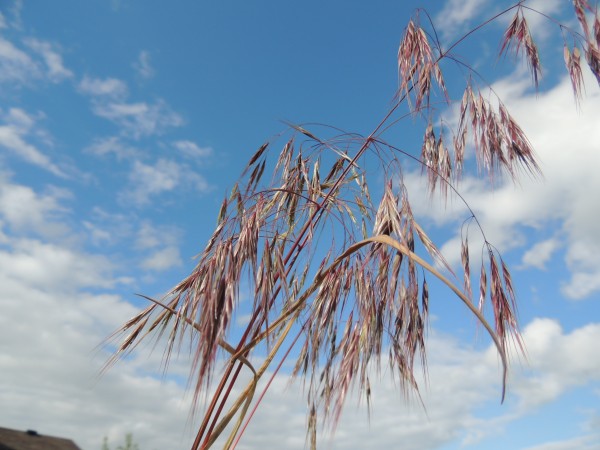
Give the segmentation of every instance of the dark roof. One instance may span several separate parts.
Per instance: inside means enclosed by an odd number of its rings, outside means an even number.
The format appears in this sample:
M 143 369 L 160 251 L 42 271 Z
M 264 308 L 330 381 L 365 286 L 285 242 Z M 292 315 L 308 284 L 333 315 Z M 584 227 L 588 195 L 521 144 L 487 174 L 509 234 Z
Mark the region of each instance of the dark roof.
M 39 434 L 35 431 L 31 430 L 23 431 L 4 428 L 0 427 L 0 450 L 81 450 L 72 440 L 63 438 L 47 436 Z

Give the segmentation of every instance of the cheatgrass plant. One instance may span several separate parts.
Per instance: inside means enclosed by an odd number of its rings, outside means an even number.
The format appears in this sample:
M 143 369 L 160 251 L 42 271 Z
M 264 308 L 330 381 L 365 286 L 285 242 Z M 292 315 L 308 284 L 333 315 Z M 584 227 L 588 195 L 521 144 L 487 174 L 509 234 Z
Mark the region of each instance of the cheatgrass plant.
M 431 194 L 446 196 L 451 192 L 462 200 L 456 186 L 465 165 L 466 148 L 473 148 L 481 175 L 491 178 L 503 172 L 517 180 L 524 172 L 536 177 L 541 172 L 530 142 L 507 108 L 475 70 L 453 53 L 465 39 L 503 16 L 513 16 L 498 46 L 500 55 L 510 53 L 527 61 L 536 88 L 542 70 L 539 53 L 528 25 L 526 12 L 535 13 L 524 0 L 502 11 L 451 43 L 441 43 L 428 13 L 418 9 L 404 30 L 398 52 L 399 83 L 390 109 L 368 137 L 319 126 L 291 125 L 286 133 L 262 145 L 250 158 L 245 170 L 222 203 L 216 227 L 191 274 L 160 299 L 147 298 L 150 305 L 122 326 L 122 338 L 115 359 L 136 347 L 142 340 L 158 335 L 167 337 L 166 360 L 182 346 L 192 345 L 191 383 L 196 397 L 205 393 L 208 399 L 192 450 L 209 448 L 224 431 L 225 448 L 235 448 L 264 393 L 255 392 L 259 381 L 268 372 L 272 378 L 291 354 L 296 358 L 292 374 L 305 379 L 308 404 L 308 443 L 315 448 L 317 418 L 336 424 L 348 393 L 354 385 L 369 399 L 371 382 L 369 367 L 387 356 L 389 366 L 405 392 L 418 390 L 414 369 L 425 366 L 425 343 L 430 299 L 428 284 L 435 280 L 447 286 L 487 330 L 502 362 L 502 400 L 506 381 L 509 344 L 522 348 L 517 325 L 515 297 L 510 272 L 498 251 L 489 243 L 474 214 L 471 218 L 483 236 L 483 257 L 479 273 L 478 295 L 473 296 L 468 238 L 465 233 L 461 248 L 462 274 L 455 274 L 413 213 L 402 173 L 408 162 L 421 164 Z M 600 84 L 600 21 L 598 10 L 586 0 L 574 0 L 574 15 L 582 30 L 575 30 L 546 15 L 540 14 L 564 36 L 564 59 L 577 101 L 583 93 L 582 54 Z M 424 123 L 422 147 L 416 151 L 384 140 L 383 132 L 406 118 Z M 231 340 L 232 324 L 242 289 L 253 296 L 252 311 L 239 339 Z M 460 91 L 449 92 L 440 63 L 444 61 L 455 63 L 465 82 Z M 439 99 L 458 110 L 455 129 L 440 119 Z M 249 372 L 251 381 L 241 390 L 237 387 L 242 370 Z M 258 348 L 268 353 L 252 360 Z M 212 380 L 217 369 L 221 379 Z

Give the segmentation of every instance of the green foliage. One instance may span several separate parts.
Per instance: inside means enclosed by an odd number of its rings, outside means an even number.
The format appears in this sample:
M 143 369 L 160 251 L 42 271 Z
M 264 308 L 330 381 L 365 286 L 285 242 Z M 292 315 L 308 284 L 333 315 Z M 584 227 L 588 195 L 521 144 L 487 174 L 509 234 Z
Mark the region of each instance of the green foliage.
M 133 437 L 132 433 L 127 433 L 125 436 L 125 441 L 124 445 L 120 445 L 115 449 L 118 450 L 139 450 L 139 446 L 133 441 Z M 108 442 L 108 438 L 105 436 L 103 440 L 102 449 L 100 450 L 111 450 L 109 445 Z

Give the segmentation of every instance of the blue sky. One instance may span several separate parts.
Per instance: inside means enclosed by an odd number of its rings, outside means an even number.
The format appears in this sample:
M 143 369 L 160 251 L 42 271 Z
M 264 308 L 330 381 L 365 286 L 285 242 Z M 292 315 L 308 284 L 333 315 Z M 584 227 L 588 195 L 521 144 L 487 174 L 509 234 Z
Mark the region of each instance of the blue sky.
M 324 123 L 366 135 L 386 113 L 397 85 L 396 52 L 404 27 L 418 2 L 249 2 L 135 1 L 131 0 L 27 2 L 8 0 L 0 3 L 0 387 L 0 426 L 73 438 L 83 450 L 99 449 L 104 435 L 116 444 L 130 431 L 142 449 L 188 449 L 196 422 L 189 420 L 190 395 L 186 394 L 187 359 L 174 361 L 166 378 L 160 370 L 161 353 L 144 348 L 99 377 L 108 353 L 97 345 L 144 304 L 134 294 L 161 295 L 188 273 L 211 232 L 222 199 L 259 145 L 285 128 L 283 121 Z M 322 436 L 323 448 L 366 448 L 567 450 L 600 448 L 600 355 L 600 239 L 598 232 L 600 179 L 596 169 L 600 164 L 600 91 L 592 75 L 587 76 L 587 95 L 578 111 L 562 63 L 562 42 L 556 30 L 532 15 L 530 24 L 543 57 L 544 75 L 538 94 L 530 88 L 530 77 L 519 63 L 495 57 L 506 18 L 456 50 L 490 81 L 537 148 L 545 179 L 523 179 L 519 186 L 500 178 L 493 189 L 469 172 L 459 187 L 513 272 L 528 360 L 514 358 L 506 402 L 500 407 L 500 374 L 497 356 L 466 310 L 440 287 L 432 286 L 432 319 L 429 336 L 429 382 L 422 385 L 426 414 L 417 402 L 406 402 L 386 373 L 374 388 L 371 421 L 352 395 L 334 438 Z M 239 448 L 304 448 L 305 404 L 299 383 L 289 385 L 285 370 L 276 379 Z M 405 175 L 415 213 L 453 264 L 460 264 L 458 235 L 465 211 L 456 201 L 444 205 L 427 197 L 417 169 L 408 163 Z M 448 0 L 429 6 L 441 38 L 448 43 L 499 8 L 505 2 Z M 387 140 L 419 153 L 424 126 L 409 119 L 386 133 Z M 528 2 L 556 18 L 567 18 L 569 2 L 549 0 Z

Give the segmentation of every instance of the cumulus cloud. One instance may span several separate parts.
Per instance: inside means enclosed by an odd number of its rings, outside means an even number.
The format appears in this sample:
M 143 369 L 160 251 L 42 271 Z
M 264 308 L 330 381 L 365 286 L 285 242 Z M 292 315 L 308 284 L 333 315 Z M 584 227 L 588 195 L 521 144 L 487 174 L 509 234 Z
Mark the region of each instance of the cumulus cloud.
M 15 242 L 12 251 L 0 251 L 0 262 L 5 268 L 3 272 L 5 276 L 11 279 L 27 283 L 34 288 L 42 289 L 49 288 L 54 290 L 79 288 L 84 287 L 111 287 L 115 284 L 103 275 L 111 270 L 111 264 L 105 257 L 78 254 L 67 248 L 52 244 L 30 239 L 22 239 Z
M 202 176 L 190 169 L 187 165 L 166 159 L 159 159 L 154 165 L 146 164 L 139 161 L 134 162 L 133 168 L 129 176 L 130 188 L 126 191 L 122 193 L 120 197 L 122 201 L 130 202 L 138 206 L 144 206 L 150 203 L 152 198 L 161 194 L 174 191 L 179 188 L 190 189 L 200 192 L 207 192 L 210 188 L 209 184 Z
M 568 389 L 600 380 L 600 360 L 596 356 L 596 349 L 592 343 L 600 340 L 600 324 L 596 323 L 590 324 L 574 330 L 566 334 L 557 320 L 547 319 L 535 319 L 524 329 L 523 334 L 527 347 L 529 366 L 526 371 L 516 373 L 517 378 L 513 390 L 520 398 L 520 408 L 530 410 L 557 399 L 561 395 Z
M 38 193 L 28 186 L 11 183 L 5 178 L 0 177 L 0 215 L 5 223 L 10 229 L 12 233 L 20 234 L 33 232 L 38 235 L 46 237 L 55 237 L 65 235 L 69 229 L 60 221 L 69 210 L 62 203 L 63 199 L 70 198 L 71 194 L 67 191 L 50 187 L 43 193 Z
M 498 406 L 500 377 L 497 357 L 494 347 L 479 351 L 465 346 L 447 335 L 432 333 L 427 343 L 429 354 L 427 381 L 418 373 L 423 405 L 415 398 L 406 400 L 386 370 L 379 376 L 374 369 L 371 376 L 372 409 L 368 419 L 365 403 L 357 409 L 358 399 L 356 392 L 350 394 L 335 435 L 331 438 L 327 429 L 320 429 L 319 446 L 334 449 L 394 448 L 402 441 L 402 448 L 418 450 L 436 449 L 452 443 L 466 447 L 485 448 L 486 438 L 501 443 L 504 430 L 514 421 L 535 413 L 541 403 L 557 400 L 560 395 L 577 386 L 591 386 L 600 379 L 597 359 L 592 356 L 600 328 L 600 324 L 590 324 L 566 334 L 555 321 L 548 319 L 536 319 L 525 328 L 524 338 L 528 348 L 529 370 L 514 366 L 509 386 L 508 405 Z M 240 445 L 243 449 L 280 447 L 303 449 L 307 407 L 299 381 L 291 382 L 286 375 L 282 374 L 275 377 L 272 387 L 263 400 Z M 578 430 L 571 430 L 581 436 L 577 440 L 591 445 L 598 437 Z M 531 438 L 544 437 L 544 431 L 540 430 L 539 435 L 532 433 Z M 550 377 L 552 382 L 536 383 Z
M 529 266 L 544 270 L 546 264 L 551 258 L 553 254 L 559 247 L 559 242 L 556 238 L 552 238 L 537 243 L 524 253 L 522 259 L 523 264 L 526 268 Z
M 88 287 L 105 288 L 115 284 L 102 258 L 40 242 L 18 241 L 13 249 L 0 251 L 0 296 L 3 308 L 0 324 L 0 369 L 3 375 L 0 383 L 5 411 L 3 426 L 35 428 L 42 433 L 72 437 L 84 449 L 99 448 L 104 435 L 121 440 L 125 433 L 134 432 L 137 440 L 147 448 L 157 445 L 161 448 L 186 447 L 182 444 L 189 404 L 184 398 L 184 389 L 173 382 L 161 383 L 160 379 L 139 372 L 133 360 L 120 364 L 100 379 L 100 371 L 108 355 L 103 351 L 98 352 L 97 346 L 116 328 L 135 313 L 136 309 L 117 295 L 106 293 L 91 294 L 84 291 Z M 168 438 L 154 432 L 165 425 L 176 431 Z M 164 414 L 155 414 L 160 409 Z
M 133 353 L 99 378 L 99 372 L 108 355 L 105 350 L 91 351 L 110 333 L 138 310 L 110 290 L 117 283 L 106 257 L 34 239 L 12 239 L 8 247 L 0 249 L 0 298 L 4 307 L 0 319 L 0 389 L 3 393 L 3 407 L 12 412 L 2 425 L 17 428 L 32 427 L 41 432 L 72 437 L 84 449 L 98 448 L 105 434 L 115 443 L 130 431 L 142 448 L 189 448 L 197 421 L 188 422 L 190 399 L 183 386 L 169 377 L 162 381 L 152 374 L 160 365 L 161 353 Z M 384 369 L 380 379 L 373 371 L 371 419 L 367 420 L 366 408 L 355 408 L 358 400 L 354 392 L 350 394 L 335 437 L 331 441 L 326 430 L 320 430 L 319 441 L 323 447 L 335 449 L 392 448 L 402 441 L 407 449 L 433 449 L 456 441 L 483 442 L 496 427 L 490 425 L 493 421 L 505 423 L 531 413 L 541 404 L 554 400 L 571 388 L 599 381 L 600 368 L 594 350 L 600 337 L 600 324 L 594 323 L 566 332 L 553 320 L 537 319 L 525 328 L 524 336 L 529 352 L 529 371 L 514 367 L 509 393 L 518 400 L 512 409 L 487 411 L 488 405 L 498 403 L 500 376 L 497 357 L 493 348 L 478 350 L 465 346 L 449 336 L 431 332 L 429 342 L 429 374 L 427 382 L 419 376 L 425 411 L 417 400 L 406 401 Z M 298 381 L 292 382 L 283 371 L 274 380 L 238 448 L 305 448 L 306 403 Z M 136 241 L 139 248 L 163 250 L 164 241 L 159 234 L 166 229 L 148 223 L 141 223 Z M 188 360 L 182 357 L 170 366 L 170 373 L 179 377 L 187 375 Z
M 559 234 L 553 246 L 565 248 L 564 257 L 571 274 L 571 279 L 565 279 L 563 291 L 568 298 L 580 299 L 600 290 L 600 237 L 597 232 L 597 219 L 600 215 L 600 205 L 591 193 L 600 192 L 600 179 L 595 173 L 600 161 L 598 146 L 600 139 L 600 108 L 600 91 L 592 87 L 578 112 L 575 106 L 569 79 L 563 78 L 554 88 L 536 94 L 526 90 L 529 83 L 518 76 L 497 82 L 494 87 L 512 114 L 525 131 L 538 152 L 545 180 L 533 180 L 525 176 L 517 187 L 507 179 L 499 181 L 492 190 L 483 181 L 468 176 L 457 186 L 482 224 L 489 240 L 502 251 L 527 246 L 530 252 L 535 245 L 542 245 L 548 238 L 537 240 L 527 234 L 527 230 L 537 230 L 544 226 L 558 223 Z M 431 203 L 428 199 L 419 174 L 414 172 L 406 177 L 415 213 L 440 225 L 449 224 L 461 217 L 465 218 L 466 209 L 454 198 L 448 210 Z M 444 254 L 455 264 L 460 263 L 460 239 L 457 235 L 443 245 Z M 477 233 L 471 233 L 470 240 L 479 252 Z M 595 82 L 590 76 L 588 85 L 593 86 Z
M 0 232 L 0 301 L 2 308 L 0 319 L 0 390 L 3 400 L 3 426 L 19 429 L 33 428 L 44 434 L 72 437 L 84 449 L 100 448 L 103 436 L 121 441 L 126 432 L 135 432 L 136 440 L 148 448 L 186 448 L 189 443 L 189 428 L 186 435 L 186 424 L 190 403 L 185 397 L 185 389 L 173 381 L 161 382 L 160 378 L 148 374 L 149 363 L 155 370 L 160 364 L 160 353 L 149 361 L 145 354 L 141 359 L 129 358 L 101 378 L 101 370 L 108 357 L 108 348 L 98 348 L 99 344 L 121 324 L 136 313 L 137 309 L 114 292 L 121 284 L 129 282 L 127 277 L 116 275 L 117 266 L 113 259 L 103 254 L 91 252 L 59 239 L 48 231 L 57 226 L 62 234 L 75 234 L 63 218 L 69 212 L 63 204 L 71 194 L 51 187 L 41 194 L 27 186 L 11 183 L 4 175 L 0 180 L 0 225 L 8 229 Z M 99 210 L 90 219 L 112 222 L 116 217 Z M 173 432 L 171 436 L 155 431 L 165 425 Z M 140 403 L 136 406 L 131 405 L 132 393 Z M 175 374 L 184 372 L 175 363 Z M 167 415 L 156 414 L 158 408 Z

